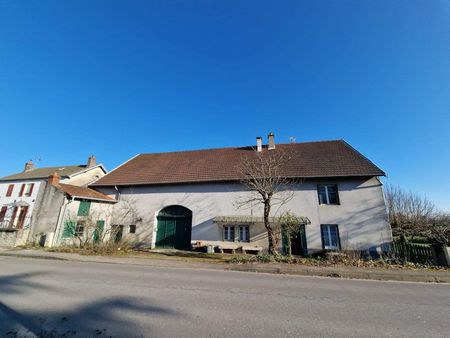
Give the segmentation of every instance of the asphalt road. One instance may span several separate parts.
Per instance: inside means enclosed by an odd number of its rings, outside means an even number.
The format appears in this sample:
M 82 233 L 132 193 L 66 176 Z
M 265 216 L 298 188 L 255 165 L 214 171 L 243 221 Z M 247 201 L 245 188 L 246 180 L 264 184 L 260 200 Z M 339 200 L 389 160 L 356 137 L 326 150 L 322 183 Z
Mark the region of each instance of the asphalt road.
M 78 337 L 101 336 L 126 337 L 334 337 L 390 336 L 419 337 L 450 337 L 450 286 L 445 284 L 429 284 L 348 280 L 193 269 L 165 268 L 119 264 L 74 262 L 8 257 L 0 257 L 0 336 L 14 335 L 25 337 L 39 335 L 50 336 L 52 329 L 55 337 L 65 334 Z

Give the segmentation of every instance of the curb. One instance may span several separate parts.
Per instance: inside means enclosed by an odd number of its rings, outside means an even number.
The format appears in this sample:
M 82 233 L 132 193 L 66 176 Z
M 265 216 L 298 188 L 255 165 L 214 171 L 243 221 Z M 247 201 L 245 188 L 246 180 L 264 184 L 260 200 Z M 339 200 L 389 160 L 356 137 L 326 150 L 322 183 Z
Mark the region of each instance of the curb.
M 228 267 L 227 270 L 234 271 L 249 272 L 264 273 L 309 276 L 325 277 L 332 278 L 341 278 L 367 280 L 388 281 L 415 282 L 432 283 L 450 283 L 450 275 L 429 274 L 431 275 L 415 274 L 389 273 L 377 272 L 372 271 L 362 272 L 358 271 L 356 272 L 336 270 L 313 271 L 308 269 L 292 269 L 281 267 L 262 267 L 240 266 Z

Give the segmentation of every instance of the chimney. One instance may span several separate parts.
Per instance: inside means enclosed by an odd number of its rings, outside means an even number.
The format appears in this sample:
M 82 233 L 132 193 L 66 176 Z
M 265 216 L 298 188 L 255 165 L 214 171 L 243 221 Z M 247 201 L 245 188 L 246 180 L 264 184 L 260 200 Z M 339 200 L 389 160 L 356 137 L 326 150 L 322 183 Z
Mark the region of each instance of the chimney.
M 26 162 L 23 172 L 26 172 L 31 170 L 34 169 L 34 164 L 31 159 L 30 161 Z
M 275 149 L 275 146 L 274 135 L 271 131 L 268 135 L 268 149 L 271 150 Z
M 92 167 L 96 165 L 96 159 L 94 155 L 91 155 L 88 159 L 87 164 L 87 168 L 88 168 Z
M 257 138 L 256 136 L 257 152 L 262 152 L 262 138 L 258 136 Z
M 48 183 L 54 186 L 59 186 L 60 179 L 60 175 L 56 172 L 55 173 L 49 176 L 48 179 Z

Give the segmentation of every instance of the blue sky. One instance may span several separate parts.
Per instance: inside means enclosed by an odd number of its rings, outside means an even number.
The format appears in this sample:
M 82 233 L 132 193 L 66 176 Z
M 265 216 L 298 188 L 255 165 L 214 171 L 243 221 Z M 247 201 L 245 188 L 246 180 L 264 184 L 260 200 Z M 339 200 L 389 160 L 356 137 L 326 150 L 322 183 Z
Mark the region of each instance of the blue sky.
M 443 208 L 450 209 L 450 2 L 446 0 L 422 1 L 344 1 L 241 1 L 169 1 L 120 1 L 104 0 L 28 1 L 0 0 L 0 114 L 2 123 L 0 176 L 21 171 L 26 160 L 40 158 L 38 166 L 83 163 L 91 153 L 111 169 L 137 153 L 247 145 L 255 143 L 255 137 L 273 131 L 277 142 L 287 142 L 292 135 L 299 141 L 331 139 L 345 139 L 388 173 L 387 182 L 423 193 Z

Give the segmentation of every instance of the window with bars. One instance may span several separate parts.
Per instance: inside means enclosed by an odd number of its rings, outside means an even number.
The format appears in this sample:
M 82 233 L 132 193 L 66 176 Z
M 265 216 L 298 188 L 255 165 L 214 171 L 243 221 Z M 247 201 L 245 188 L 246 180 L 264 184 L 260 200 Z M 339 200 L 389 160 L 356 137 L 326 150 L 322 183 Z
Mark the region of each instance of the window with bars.
M 338 225 L 334 224 L 322 224 L 321 227 L 322 242 L 322 246 L 324 249 L 331 250 L 339 250 L 340 248 L 340 241 L 339 234 Z
M 328 185 L 318 185 L 318 190 L 319 204 L 321 204 L 338 205 L 339 203 L 338 188 L 336 184 L 332 184 Z

